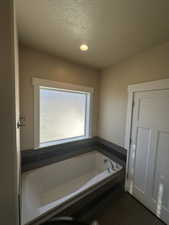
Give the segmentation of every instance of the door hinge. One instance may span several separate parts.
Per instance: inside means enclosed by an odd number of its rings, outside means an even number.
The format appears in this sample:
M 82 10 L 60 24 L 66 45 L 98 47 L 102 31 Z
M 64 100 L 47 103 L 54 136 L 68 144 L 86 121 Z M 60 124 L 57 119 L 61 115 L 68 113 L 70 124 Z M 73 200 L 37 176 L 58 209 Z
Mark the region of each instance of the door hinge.
M 24 117 L 20 117 L 19 121 L 17 123 L 17 128 L 20 128 L 25 126 L 26 125 L 25 122 L 25 118 Z
M 132 138 L 130 136 L 130 140 L 129 143 L 131 147 L 132 142 Z
M 132 108 L 134 108 L 135 104 L 135 103 L 134 99 L 132 103 Z
M 126 176 L 126 180 L 128 180 L 129 174 L 127 171 Z

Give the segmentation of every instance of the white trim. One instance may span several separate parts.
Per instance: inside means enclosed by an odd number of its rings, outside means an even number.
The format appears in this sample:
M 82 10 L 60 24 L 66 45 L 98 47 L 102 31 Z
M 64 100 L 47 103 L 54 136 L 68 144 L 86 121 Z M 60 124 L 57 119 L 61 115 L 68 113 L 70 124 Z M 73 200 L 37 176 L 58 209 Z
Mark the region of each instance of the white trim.
M 153 90 L 157 90 L 168 89 L 169 87 L 169 79 L 163 79 L 161 80 L 153 81 L 149 82 L 145 82 L 137 84 L 129 85 L 128 87 L 128 91 L 131 92 L 149 91 Z
M 72 142 L 72 141 L 86 139 L 92 137 L 92 128 L 93 108 L 92 106 L 93 102 L 93 96 L 94 90 L 93 88 L 84 86 L 71 84 L 69 83 L 65 83 L 48 80 L 41 79 L 37 78 L 32 78 L 32 83 L 34 87 L 34 149 L 38 149 L 42 147 L 54 145 L 63 143 Z M 86 115 L 88 115 L 85 119 L 85 125 L 88 127 L 85 127 L 85 135 L 81 137 L 77 137 L 69 138 L 61 140 L 48 142 L 44 143 L 40 143 L 40 119 L 39 115 L 40 111 L 40 98 L 39 94 L 40 90 L 40 87 L 47 88 L 54 88 L 59 90 L 77 92 L 86 94 Z
M 129 176 L 127 176 L 129 168 L 130 149 L 130 143 L 132 124 L 133 105 L 134 95 L 135 92 L 151 91 L 156 90 L 160 90 L 169 89 L 169 79 L 162 79 L 164 80 L 160 80 L 135 84 L 128 86 L 128 103 L 127 110 L 126 123 L 125 142 L 125 149 L 127 149 L 127 155 L 126 172 L 126 176 L 125 189 L 128 190 L 129 190 L 129 186 L 127 178 Z
M 87 92 L 93 93 L 94 92 L 94 88 L 86 86 L 72 84 L 72 83 L 57 82 L 57 81 L 43 79 L 37 78 L 32 78 L 32 83 L 35 87 L 36 85 L 41 86 L 55 88 L 66 90 L 74 91 Z
M 40 132 L 39 134 L 40 128 L 40 122 L 39 118 L 40 110 L 40 95 L 39 97 L 40 90 L 38 85 L 35 85 L 34 88 L 34 147 L 35 149 L 39 147 L 40 139 Z
M 88 112 L 86 113 L 89 115 L 87 119 L 88 120 L 86 124 L 87 124 L 88 127 L 86 129 L 88 132 L 88 138 L 91 138 L 93 133 L 93 111 L 94 113 L 93 108 L 94 104 L 93 97 L 93 92 L 90 92 L 87 97 L 88 98 L 87 103 L 88 104 L 87 107 Z

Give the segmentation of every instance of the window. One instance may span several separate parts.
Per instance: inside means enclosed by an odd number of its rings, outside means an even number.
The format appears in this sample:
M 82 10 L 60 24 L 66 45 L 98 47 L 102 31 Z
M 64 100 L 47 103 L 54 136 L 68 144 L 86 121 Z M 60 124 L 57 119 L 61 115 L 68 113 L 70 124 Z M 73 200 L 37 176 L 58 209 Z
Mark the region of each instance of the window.
M 85 136 L 85 123 L 86 103 L 87 95 L 84 93 L 79 93 L 59 90 L 43 88 L 43 86 L 40 90 L 40 143 L 65 139 L 75 137 Z
M 33 81 L 35 93 L 34 109 L 35 111 L 34 115 L 35 119 L 34 122 L 35 130 L 35 148 L 62 143 L 70 141 L 83 139 L 87 138 L 91 136 L 91 127 L 90 123 L 91 119 L 91 98 L 93 90 L 94 89 L 86 87 L 50 81 L 34 78 Z

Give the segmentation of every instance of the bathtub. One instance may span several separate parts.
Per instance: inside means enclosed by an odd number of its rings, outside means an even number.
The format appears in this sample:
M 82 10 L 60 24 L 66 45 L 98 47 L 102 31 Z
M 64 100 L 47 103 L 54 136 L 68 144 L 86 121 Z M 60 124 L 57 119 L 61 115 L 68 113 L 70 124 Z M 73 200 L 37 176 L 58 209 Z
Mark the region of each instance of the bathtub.
M 21 217 L 22 225 L 27 224 L 33 220 L 46 213 L 50 210 L 54 208 L 58 208 L 65 203 L 78 196 L 95 185 L 105 180 L 122 169 L 122 166 L 114 162 L 104 155 L 96 151 L 91 152 L 83 154 L 40 168 L 27 172 L 22 175 L 22 204 Z

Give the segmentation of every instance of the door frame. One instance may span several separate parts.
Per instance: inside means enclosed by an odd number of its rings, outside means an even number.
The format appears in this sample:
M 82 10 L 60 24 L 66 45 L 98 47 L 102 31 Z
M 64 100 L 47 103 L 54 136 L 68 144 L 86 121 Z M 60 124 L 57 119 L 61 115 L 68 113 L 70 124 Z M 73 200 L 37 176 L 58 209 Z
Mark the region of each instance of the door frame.
M 126 121 L 125 140 L 125 144 L 124 146 L 127 151 L 127 155 L 126 170 L 125 189 L 127 191 L 130 193 L 130 184 L 128 179 L 129 171 L 130 150 L 131 140 L 132 121 L 133 112 L 134 100 L 134 94 L 137 92 L 149 91 L 158 90 L 162 90 L 169 89 L 169 79 L 161 79 L 163 80 L 158 80 L 149 82 L 145 82 L 131 85 L 128 86 L 128 97 L 127 112 Z

